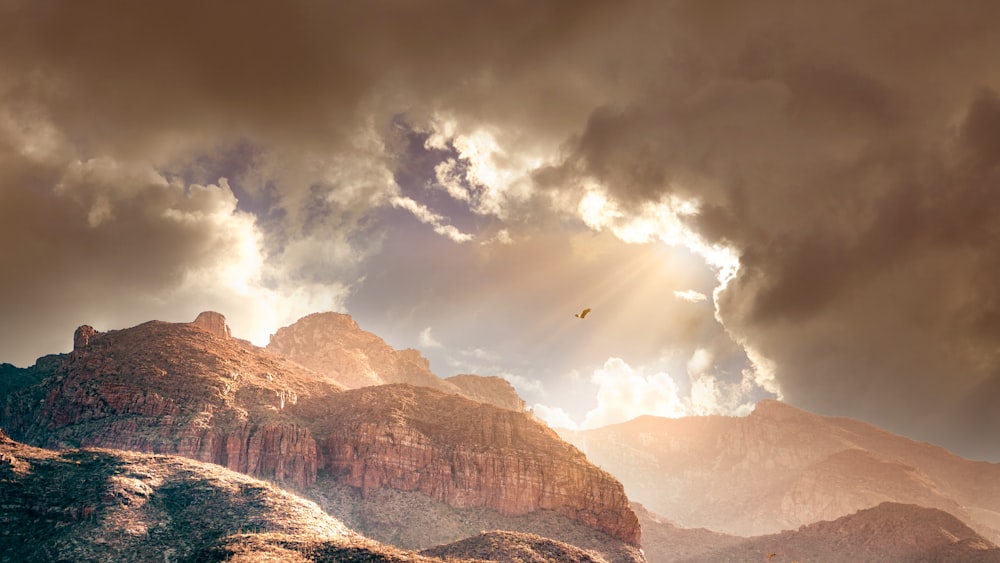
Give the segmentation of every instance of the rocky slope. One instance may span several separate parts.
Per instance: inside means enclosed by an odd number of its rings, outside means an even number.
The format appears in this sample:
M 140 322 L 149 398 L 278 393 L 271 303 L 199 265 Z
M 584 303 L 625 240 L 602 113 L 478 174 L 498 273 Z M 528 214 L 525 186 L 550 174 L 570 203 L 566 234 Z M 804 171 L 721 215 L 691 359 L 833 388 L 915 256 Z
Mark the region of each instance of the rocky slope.
M 460 394 L 475 401 L 492 404 L 499 407 L 519 412 L 525 412 L 525 402 L 517 395 L 516 391 L 508 381 L 500 377 L 494 376 L 481 376 L 473 374 L 459 374 L 446 379 L 446 382 L 453 384 L 459 389 Z
M 831 520 L 888 501 L 938 508 L 954 515 L 992 541 L 1000 540 L 1000 465 L 962 459 L 936 446 L 915 442 L 850 419 L 817 416 L 776 401 L 761 401 L 751 415 L 742 418 L 717 416 L 668 419 L 645 416 L 622 424 L 581 432 L 562 431 L 560 435 L 586 452 L 590 459 L 622 480 L 630 497 L 685 527 L 700 527 L 745 536 L 771 533 L 822 520 Z
M 639 519 L 642 530 L 642 548 L 648 563 L 671 563 L 679 561 L 710 561 L 706 557 L 709 553 L 739 544 L 747 540 L 747 538 L 719 533 L 702 528 L 684 528 L 649 510 L 639 503 L 633 502 L 631 506 Z
M 227 337 L 217 324 L 172 324 L 153 321 L 128 329 L 103 333 L 81 326 L 73 353 L 53 359 L 40 381 L 0 396 L 0 426 L 6 426 L 15 438 L 50 447 L 95 446 L 181 455 L 283 483 L 320 500 L 322 491 L 342 486 L 357 491 L 362 500 L 390 491 L 412 492 L 455 509 L 479 508 L 512 517 L 547 511 L 607 535 L 612 542 L 637 544 L 640 528 L 618 481 L 588 463 L 582 454 L 526 415 L 426 388 L 399 384 L 344 391 L 325 377 L 268 352 Z
M 312 503 L 285 492 L 269 484 L 213 465 L 175 457 L 100 449 L 53 451 L 29 447 L 12 441 L 0 431 L 0 561 L 276 561 L 440 561 L 382 545 L 353 532 Z
M 309 315 L 286 327 L 281 328 L 273 334 L 267 347 L 269 351 L 291 359 L 351 389 L 393 383 L 406 383 L 464 396 L 471 399 L 518 411 L 524 411 L 524 404 L 510 384 L 500 378 L 462 375 L 444 380 L 431 373 L 429 361 L 414 349 L 396 350 L 375 334 L 364 330 L 347 314 L 328 312 Z
M 899 562 L 951 562 L 955 563 L 1000 562 L 1000 548 L 985 539 L 953 516 L 940 510 L 895 503 L 884 503 L 832 521 L 818 522 L 793 531 L 749 539 L 738 544 L 685 560 L 691 563 L 711 561 L 720 563 L 754 561 L 820 561 L 830 563 L 852 563 L 860 561 Z
M 468 558 L 485 561 L 535 563 L 548 563 L 554 561 L 562 563 L 608 563 L 597 553 L 585 551 L 574 546 L 535 535 L 504 531 L 484 532 L 457 542 L 424 550 L 421 554 L 448 559 L 457 558 Z

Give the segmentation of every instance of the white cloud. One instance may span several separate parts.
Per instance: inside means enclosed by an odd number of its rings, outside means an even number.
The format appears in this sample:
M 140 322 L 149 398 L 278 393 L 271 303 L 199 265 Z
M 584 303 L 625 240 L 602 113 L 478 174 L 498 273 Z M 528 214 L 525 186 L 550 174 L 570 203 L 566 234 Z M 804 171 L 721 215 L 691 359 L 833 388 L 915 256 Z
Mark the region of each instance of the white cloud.
M 391 198 L 390 203 L 395 207 L 405 209 L 413 214 L 417 219 L 426 224 L 431 225 L 435 232 L 450 239 L 455 242 L 460 243 L 467 242 L 473 239 L 472 235 L 462 232 L 451 224 L 445 224 L 445 218 L 433 212 L 424 205 L 410 198 L 401 196 L 395 196 Z
M 422 330 L 419 334 L 419 342 L 421 346 L 429 348 L 441 348 L 442 344 L 435 339 L 432 335 L 432 328 L 429 326 Z
M 666 417 L 679 417 L 687 414 L 687 409 L 679 394 L 677 385 L 667 373 L 661 371 L 646 377 L 640 370 L 635 370 L 622 359 L 613 357 L 607 360 L 603 366 L 595 371 L 591 380 L 598 385 L 597 406 L 586 414 L 581 427 L 586 428 L 595 428 L 629 420 L 643 414 L 648 414 Z
M 536 417 L 552 428 L 561 428 L 573 430 L 578 430 L 578 425 L 564 409 L 557 407 L 552 407 L 537 403 L 532 407 L 532 411 Z
M 437 185 L 444 188 L 447 193 L 456 200 L 466 202 L 471 202 L 471 197 L 468 188 L 464 185 L 462 176 L 458 169 L 458 164 L 455 159 L 451 158 L 441 162 L 434 168 Z
M 509 245 L 513 244 L 513 239 L 507 229 L 500 229 L 494 236 L 480 242 L 481 245 L 498 244 L 505 245 Z
M 502 219 L 508 216 L 510 205 L 528 200 L 534 191 L 531 174 L 546 163 L 554 161 L 557 156 L 556 147 L 537 148 L 514 130 L 474 123 L 459 123 L 453 116 L 435 115 L 426 126 L 431 131 L 425 144 L 429 148 L 444 150 L 453 147 L 458 153 L 458 158 L 445 161 L 434 168 L 438 183 L 455 199 L 469 203 L 472 211 L 481 215 L 492 215 Z
M 674 296 L 684 301 L 695 303 L 707 301 L 707 296 L 700 292 L 688 289 L 690 290 L 677 290 L 673 291 Z

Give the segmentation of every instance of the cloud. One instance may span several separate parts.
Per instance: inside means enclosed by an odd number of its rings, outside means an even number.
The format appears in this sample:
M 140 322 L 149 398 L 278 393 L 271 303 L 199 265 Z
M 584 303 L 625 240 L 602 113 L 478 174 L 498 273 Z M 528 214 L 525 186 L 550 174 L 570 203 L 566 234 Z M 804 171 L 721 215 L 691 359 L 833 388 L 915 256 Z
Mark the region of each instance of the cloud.
M 431 331 L 432 331 L 431 327 L 426 327 L 421 331 L 419 335 L 419 339 L 420 345 L 424 347 L 435 348 L 441 348 L 442 344 L 433 338 Z
M 676 290 L 672 292 L 677 298 L 687 302 L 694 303 L 703 302 L 707 300 L 707 296 L 704 294 L 694 290 Z
M 200 5 L 195 19 L 187 2 L 71 3 L 55 11 L 38 2 L 13 0 L 0 6 L 0 232 L 5 263 L 4 342 L 13 357 L 24 358 L 51 332 L 64 335 L 80 322 L 143 320 L 153 313 L 178 317 L 212 298 L 237 308 L 255 302 L 286 312 L 321 304 L 340 308 L 353 297 L 370 305 L 389 292 L 364 271 L 384 256 L 400 261 L 382 212 L 396 204 L 430 226 L 462 259 L 409 252 L 461 280 L 430 272 L 406 277 L 427 287 L 445 287 L 463 308 L 493 320 L 477 329 L 488 342 L 525 335 L 510 355 L 544 341 L 548 353 L 588 364 L 635 351 L 606 327 L 600 337 L 563 333 L 555 309 L 573 310 L 598 285 L 609 303 L 644 264 L 608 258 L 618 276 L 605 281 L 574 257 L 572 244 L 596 253 L 599 239 L 567 244 L 583 227 L 639 245 L 666 245 L 710 265 L 716 277 L 715 315 L 750 360 L 750 379 L 804 408 L 863 419 L 976 456 L 994 458 L 999 420 L 968 409 L 1000 391 L 1000 312 L 997 172 L 1000 84 L 992 54 L 1000 51 L 996 2 L 901 4 L 888 0 L 863 3 L 692 1 L 442 3 L 439 11 L 414 3 L 241 3 L 238 15 L 226 4 Z M 408 155 L 393 142 L 401 120 L 445 152 L 429 168 L 448 199 L 481 221 L 473 232 L 453 213 L 402 193 L 395 179 Z M 640 313 L 614 328 L 664 342 L 714 340 L 721 329 L 662 305 L 672 322 L 655 324 Z M 477 232 L 500 233 L 503 228 L 517 244 L 455 245 Z M 431 326 L 452 341 L 446 323 L 424 317 L 409 329 Z M 262 326 L 270 313 L 255 304 L 245 326 Z M 672 299 L 670 287 L 706 287 L 670 277 L 658 290 Z M 553 266 L 566 265 L 569 279 L 595 282 L 569 287 Z M 705 381 L 707 396 L 726 395 Z M 570 353 L 574 337 L 589 344 Z
M 531 408 L 533 414 L 540 419 L 551 428 L 560 428 L 574 430 L 578 430 L 578 425 L 566 411 L 557 407 L 550 407 L 543 404 L 534 404 Z
M 460 243 L 467 242 L 473 239 L 472 235 L 460 231 L 452 225 L 444 223 L 445 218 L 432 212 L 425 206 L 410 198 L 397 196 L 391 199 L 391 204 L 395 207 L 401 208 L 411 212 L 416 218 L 422 222 L 432 226 L 435 232 L 450 239 L 455 242 Z

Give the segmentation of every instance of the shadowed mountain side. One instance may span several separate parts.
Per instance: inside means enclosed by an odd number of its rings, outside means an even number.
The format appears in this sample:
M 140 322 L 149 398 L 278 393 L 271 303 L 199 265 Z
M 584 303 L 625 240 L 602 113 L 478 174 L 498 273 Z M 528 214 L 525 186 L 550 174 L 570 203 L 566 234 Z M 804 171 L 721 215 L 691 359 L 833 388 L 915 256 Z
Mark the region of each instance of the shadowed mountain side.
M 352 531 L 310 502 L 278 489 L 272 485 L 223 468 L 178 457 L 143 454 L 102 449 L 74 450 L 58 452 L 31 447 L 11 441 L 0 429 L 0 561 L 124 561 L 143 562 L 186 561 L 439 561 L 379 544 Z
M 921 505 L 948 511 L 992 541 L 1000 540 L 1000 465 L 966 460 L 934 445 L 912 441 L 855 420 L 815 415 L 773 400 L 765 400 L 747 417 L 706 416 L 671 419 L 646 416 L 621 424 L 581 432 L 560 431 L 560 435 L 586 452 L 589 458 L 621 480 L 631 498 L 685 527 L 700 527 L 745 536 L 771 533 L 822 520 L 831 520 L 886 501 Z
M 255 476 L 274 480 L 306 493 L 337 485 L 356 488 L 363 499 L 379 498 L 376 491 L 410 491 L 457 508 L 484 508 L 508 517 L 547 511 L 624 543 L 638 544 L 639 526 L 620 483 L 588 462 L 582 454 L 528 415 L 426 388 L 400 384 L 344 391 L 314 372 L 265 351 L 189 323 L 173 324 L 153 321 L 128 329 L 101 333 L 81 327 L 75 351 L 52 360 L 54 367 L 37 383 L 0 397 L 0 422 L 17 439 L 52 447 L 103 447 L 179 455 L 218 464 Z M 403 521 L 397 537 L 413 536 L 422 532 Z
M 423 550 L 421 554 L 443 558 L 470 558 L 501 562 L 545 563 L 556 561 L 563 563 L 608 563 L 597 553 L 585 551 L 574 546 L 535 535 L 504 531 L 490 531 L 449 544 Z
M 1000 548 L 985 539 L 953 516 L 940 510 L 905 504 L 884 503 L 832 521 L 820 522 L 804 526 L 797 530 L 748 539 L 742 543 L 689 559 L 685 563 L 709 561 L 721 563 L 755 561 L 821 561 L 825 563 L 854 563 L 860 561 L 875 561 L 889 563 L 931 562 L 942 563 L 1000 563 Z
M 728 535 L 704 529 L 683 528 L 657 514 L 651 512 L 639 503 L 634 502 L 630 505 L 639 519 L 642 530 L 642 548 L 648 563 L 668 563 L 687 560 L 697 560 L 714 551 L 745 541 L 744 537 Z
M 308 315 L 288 326 L 280 328 L 272 335 L 267 349 L 297 362 L 330 378 L 350 389 L 393 383 L 406 383 L 464 396 L 471 399 L 518 411 L 524 411 L 524 403 L 510 384 L 498 377 L 484 377 L 476 375 L 460 375 L 444 380 L 431 372 L 429 361 L 414 349 L 396 350 L 376 334 L 363 330 L 349 314 L 328 312 Z

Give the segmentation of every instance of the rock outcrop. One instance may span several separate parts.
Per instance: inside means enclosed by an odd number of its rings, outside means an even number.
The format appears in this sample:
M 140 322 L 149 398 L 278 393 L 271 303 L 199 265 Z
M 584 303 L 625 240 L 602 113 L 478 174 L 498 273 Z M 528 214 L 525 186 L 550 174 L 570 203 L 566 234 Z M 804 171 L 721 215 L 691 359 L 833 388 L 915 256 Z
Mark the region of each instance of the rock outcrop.
M 100 447 L 179 455 L 283 483 L 305 493 L 320 490 L 319 481 L 355 487 L 367 496 L 376 490 L 414 491 L 455 507 L 481 507 L 512 516 L 548 510 L 633 545 L 639 539 L 639 526 L 619 482 L 589 463 L 581 453 L 527 415 L 423 387 L 399 383 L 347 391 L 322 376 L 275 354 L 220 336 L 192 323 L 173 324 L 153 321 L 125 330 L 92 333 L 86 346 L 59 358 L 46 359 L 46 378 L 0 396 L 0 423 L 16 439 L 47 447 Z
M 226 322 L 224 315 L 213 311 L 205 311 L 198 315 L 192 324 L 201 328 L 215 335 L 220 338 L 227 339 L 231 338 L 231 332 L 229 327 Z
M 74 333 L 74 342 L 73 351 L 81 352 L 89 346 L 90 339 L 96 334 L 96 330 L 91 326 L 87 325 L 79 326 Z

